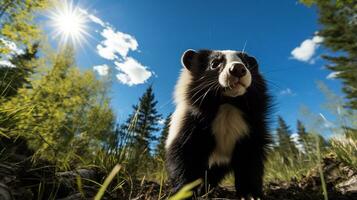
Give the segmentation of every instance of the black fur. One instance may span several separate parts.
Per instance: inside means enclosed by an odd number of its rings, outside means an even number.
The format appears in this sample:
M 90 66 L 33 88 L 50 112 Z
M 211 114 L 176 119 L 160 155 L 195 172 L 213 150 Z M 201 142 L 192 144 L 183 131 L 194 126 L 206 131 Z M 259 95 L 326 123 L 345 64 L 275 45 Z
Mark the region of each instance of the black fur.
M 218 52 L 207 50 L 203 50 L 196 52 L 190 52 L 188 56 L 183 58 L 183 63 L 189 70 L 193 77 L 193 81 L 187 83 L 188 87 L 186 98 L 188 104 L 192 105 L 194 109 L 189 110 L 182 119 L 182 129 L 168 148 L 166 154 L 166 161 L 170 179 L 174 192 L 178 191 L 184 185 L 198 179 L 207 180 L 210 185 L 214 187 L 222 180 L 227 173 L 234 172 L 237 197 L 262 197 L 262 181 L 264 170 L 264 163 L 266 156 L 266 150 L 271 141 L 268 131 L 268 122 L 270 103 L 270 98 L 267 91 L 266 82 L 259 72 L 257 61 L 253 58 L 244 53 L 238 52 L 237 53 L 252 74 L 252 83 L 245 94 L 234 98 L 222 96 L 222 93 L 226 88 L 220 88 L 207 93 L 205 98 L 197 99 L 208 91 L 208 87 L 200 91 L 194 90 L 201 84 L 206 84 L 210 80 L 217 79 L 221 69 L 212 69 L 212 60 L 218 60 L 221 62 L 225 62 L 224 56 Z M 235 147 L 230 164 L 221 166 L 215 165 L 209 168 L 208 161 L 210 155 L 214 149 L 215 145 L 215 139 L 212 133 L 211 128 L 212 121 L 215 117 L 218 110 L 219 106 L 226 103 L 230 104 L 236 107 L 244 113 L 244 117 L 249 127 L 249 135 L 237 141 Z

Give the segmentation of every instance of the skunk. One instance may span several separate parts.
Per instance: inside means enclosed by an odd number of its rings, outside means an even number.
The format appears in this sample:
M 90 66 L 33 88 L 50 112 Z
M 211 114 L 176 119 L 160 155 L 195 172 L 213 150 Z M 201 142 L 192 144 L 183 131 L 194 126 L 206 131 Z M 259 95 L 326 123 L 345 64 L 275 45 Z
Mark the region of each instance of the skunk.
M 243 52 L 228 50 L 201 50 L 197 51 L 190 49 L 184 52 L 181 59 L 183 68 L 175 88 L 174 96 L 176 107 L 171 119 L 169 131 L 165 146 L 166 152 L 166 164 L 173 192 L 176 192 L 185 185 L 198 179 L 204 180 L 211 188 L 217 185 L 228 173 L 233 172 L 235 179 L 235 186 L 238 198 L 261 198 L 263 181 L 264 163 L 267 153 L 267 148 L 271 142 L 269 131 L 270 96 L 268 92 L 265 80 L 259 72 L 258 64 L 255 58 Z

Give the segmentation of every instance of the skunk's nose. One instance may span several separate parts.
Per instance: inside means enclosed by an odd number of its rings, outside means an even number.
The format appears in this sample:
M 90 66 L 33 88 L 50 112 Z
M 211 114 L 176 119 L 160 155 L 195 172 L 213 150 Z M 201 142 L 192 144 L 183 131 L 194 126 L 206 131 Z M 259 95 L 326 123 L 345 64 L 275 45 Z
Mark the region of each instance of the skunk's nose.
M 237 63 L 233 64 L 229 70 L 229 73 L 234 76 L 238 78 L 240 78 L 244 76 L 245 74 L 246 76 L 247 71 L 244 65 L 245 64 L 240 63 Z

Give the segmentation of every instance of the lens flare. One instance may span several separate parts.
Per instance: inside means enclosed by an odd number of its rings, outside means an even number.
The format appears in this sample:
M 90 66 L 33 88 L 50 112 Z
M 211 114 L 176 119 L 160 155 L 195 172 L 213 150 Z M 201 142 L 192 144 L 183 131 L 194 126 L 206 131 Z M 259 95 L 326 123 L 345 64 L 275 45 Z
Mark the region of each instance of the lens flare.
M 88 18 L 86 12 L 77 5 L 74 5 L 73 0 L 60 0 L 62 1 L 57 1 L 53 9 L 49 13 L 50 25 L 53 29 L 52 34 L 54 38 L 59 39 L 61 45 L 71 44 L 74 46 L 81 45 L 81 42 L 85 41 L 85 37 L 89 35 L 87 27 Z

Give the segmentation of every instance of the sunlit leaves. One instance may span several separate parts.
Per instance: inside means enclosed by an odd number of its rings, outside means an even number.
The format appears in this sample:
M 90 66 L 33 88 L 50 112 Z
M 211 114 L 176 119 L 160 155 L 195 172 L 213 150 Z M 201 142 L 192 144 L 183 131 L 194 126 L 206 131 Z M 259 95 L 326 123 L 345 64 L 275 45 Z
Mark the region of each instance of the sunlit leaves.
M 49 6 L 49 0 L 3 0 L 0 4 L 0 36 L 6 39 L 14 42 L 20 46 L 25 46 L 31 50 L 32 44 L 40 39 L 41 33 L 40 29 L 35 23 L 34 18 L 38 11 L 41 11 Z M 9 53 L 9 48 L 3 45 L 0 45 L 0 54 L 5 53 Z
M 36 156 L 59 162 L 67 163 L 80 162 L 80 160 L 74 158 L 80 154 L 85 158 L 95 155 L 96 149 L 100 148 L 101 143 L 106 141 L 113 128 L 114 116 L 109 105 L 109 100 L 106 96 L 104 85 L 99 81 L 95 79 L 95 75 L 91 72 L 82 72 L 74 65 L 73 58 L 71 51 L 66 51 L 61 53 L 54 59 L 52 68 L 43 76 L 40 79 L 32 81 L 32 88 L 23 88 L 18 91 L 18 95 L 14 97 L 9 101 L 3 103 L 0 111 L 9 123 L 6 123 L 8 127 L 7 135 L 14 136 L 22 136 L 28 139 L 32 148 L 37 149 Z M 15 110 L 20 107 L 24 108 L 20 110 Z

